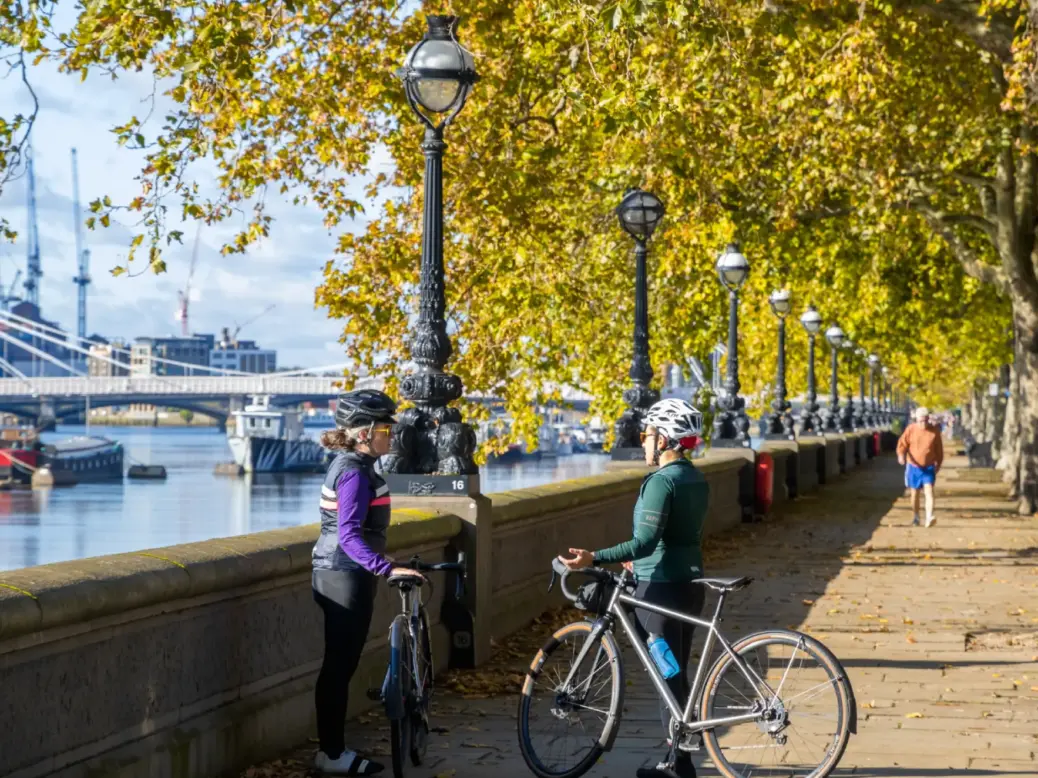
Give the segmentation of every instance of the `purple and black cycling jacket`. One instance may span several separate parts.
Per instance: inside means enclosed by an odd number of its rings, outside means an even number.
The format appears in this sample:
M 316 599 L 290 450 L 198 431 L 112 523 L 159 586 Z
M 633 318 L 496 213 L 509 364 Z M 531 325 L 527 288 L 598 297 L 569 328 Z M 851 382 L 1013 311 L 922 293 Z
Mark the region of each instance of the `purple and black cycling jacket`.
M 313 569 L 318 570 L 351 571 L 364 570 L 376 575 L 387 576 L 394 566 L 384 554 L 386 547 L 386 532 L 390 522 L 391 500 L 385 480 L 374 471 L 375 458 L 358 452 L 341 452 L 331 463 L 322 489 L 320 503 L 321 533 L 313 550 Z

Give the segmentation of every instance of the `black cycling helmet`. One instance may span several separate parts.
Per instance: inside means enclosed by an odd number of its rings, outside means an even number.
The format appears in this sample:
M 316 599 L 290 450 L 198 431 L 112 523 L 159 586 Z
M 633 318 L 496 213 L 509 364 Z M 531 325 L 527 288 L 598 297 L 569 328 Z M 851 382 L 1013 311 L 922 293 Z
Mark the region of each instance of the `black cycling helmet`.
M 340 428 L 353 428 L 381 422 L 395 424 L 396 420 L 393 415 L 396 411 L 396 403 L 386 394 L 377 390 L 364 389 L 343 393 L 337 398 L 335 417 L 336 426 Z

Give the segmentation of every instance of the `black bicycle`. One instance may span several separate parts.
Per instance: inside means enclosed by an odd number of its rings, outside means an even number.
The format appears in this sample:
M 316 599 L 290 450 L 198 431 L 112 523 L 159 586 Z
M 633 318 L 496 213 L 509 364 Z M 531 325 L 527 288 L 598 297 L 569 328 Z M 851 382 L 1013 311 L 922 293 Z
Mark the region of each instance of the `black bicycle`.
M 727 595 L 749 585 L 751 578 L 699 579 L 699 583 L 720 593 L 712 620 L 702 619 L 635 598 L 632 575 L 594 568 L 578 571 L 594 580 L 572 593 L 565 584 L 571 572 L 557 559 L 553 561 L 552 585 L 559 574 L 564 595 L 596 620 L 579 621 L 557 629 L 530 664 L 518 705 L 519 745 L 527 765 L 538 778 L 579 778 L 613 745 L 623 712 L 624 660 L 612 632 L 619 624 L 671 715 L 668 762 L 673 762 L 677 750 L 699 751 L 701 741 L 718 771 L 726 778 L 777 776 L 784 778 L 825 778 L 835 769 L 856 726 L 856 702 L 847 675 L 837 658 L 821 642 L 800 632 L 773 628 L 729 642 L 717 627 Z M 633 622 L 633 609 L 643 609 L 705 628 L 705 642 L 687 700 L 676 700 L 659 672 Z M 710 665 L 715 642 L 721 646 L 720 656 Z
M 369 696 L 382 702 L 391 725 L 392 768 L 395 778 L 404 778 L 408 758 L 415 767 L 421 765 L 426 753 L 429 730 L 429 706 L 434 684 L 434 667 L 428 618 L 421 594 L 423 585 L 432 583 L 423 576 L 400 576 L 389 577 L 389 584 L 399 590 L 402 608 L 391 624 L 389 642 L 389 664 L 382 688 L 369 691 Z M 453 572 L 457 573 L 455 598 L 460 601 L 464 592 L 465 567 L 463 554 L 459 554 L 457 563 L 422 563 L 416 555 L 409 562 L 396 564 L 420 572 Z

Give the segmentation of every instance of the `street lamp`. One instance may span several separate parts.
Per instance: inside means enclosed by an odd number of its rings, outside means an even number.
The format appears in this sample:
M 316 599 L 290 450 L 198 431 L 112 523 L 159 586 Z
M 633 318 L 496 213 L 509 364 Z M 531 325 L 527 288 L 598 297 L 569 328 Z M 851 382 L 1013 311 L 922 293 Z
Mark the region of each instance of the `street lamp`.
M 843 432 L 850 432 L 855 428 L 854 423 L 854 413 L 853 392 L 849 381 L 844 404 L 841 410 L 841 427 Z M 853 367 L 852 362 L 855 345 L 850 338 L 846 338 L 843 342 L 843 349 L 848 352 L 847 364 L 848 372 L 852 372 Z
M 865 385 L 865 374 L 867 370 L 867 358 L 868 352 L 863 348 L 859 347 L 856 351 L 856 356 L 858 357 L 859 375 L 859 395 L 857 405 L 854 411 L 853 424 L 855 430 L 865 430 L 868 426 L 868 411 Z
M 477 440 L 471 425 L 462 422 L 460 411 L 448 405 L 462 396 L 461 379 L 443 370 L 453 351 L 446 329 L 444 292 L 442 179 L 443 131 L 460 112 L 477 78 L 472 55 L 459 45 L 456 38 L 457 16 L 429 15 L 426 36 L 411 49 L 396 75 L 402 80 L 409 105 L 426 128 L 422 148 L 425 155 L 423 228 L 419 296 L 419 315 L 410 343 L 410 355 L 418 369 L 401 380 L 400 394 L 415 405 L 402 413 L 394 429 L 390 453 L 383 458 L 383 470 L 388 473 L 454 475 L 479 473 L 473 458 Z
M 799 435 L 819 435 L 822 431 L 822 423 L 818 413 L 819 407 L 817 401 L 815 371 L 815 339 L 821 329 L 822 317 L 813 305 L 809 305 L 800 318 L 800 322 L 807 333 L 809 342 L 808 357 L 807 390 L 805 402 L 800 415 Z
M 841 418 L 839 414 L 840 408 L 838 389 L 838 352 L 846 336 L 843 330 L 837 325 L 833 325 L 826 331 L 825 336 L 830 345 L 831 353 L 831 383 L 829 403 L 825 415 L 825 433 L 840 433 L 844 432 Z
M 883 410 L 883 426 L 891 426 L 891 372 L 890 368 L 883 365 L 883 375 L 882 388 L 883 400 L 882 404 Z
M 785 319 L 792 309 L 791 294 L 788 290 L 774 290 L 769 297 L 769 303 L 778 320 L 777 367 L 775 393 L 771 405 L 773 412 L 764 422 L 764 437 L 770 439 L 780 439 L 795 440 L 794 421 L 790 411 L 791 406 L 786 397 L 785 368 Z
M 641 459 L 644 455 L 638 441 L 644 412 L 659 399 L 659 392 L 649 386 L 654 374 L 650 363 L 647 287 L 647 243 L 664 216 L 664 205 L 655 195 L 637 188 L 633 188 L 626 191 L 616 211 L 621 226 L 635 241 L 636 276 L 635 283 L 635 315 L 633 339 L 633 356 L 629 376 L 635 384 L 623 393 L 623 401 L 628 406 L 614 426 L 616 440 L 612 452 L 613 460 L 626 460 Z
M 745 400 L 739 396 L 740 385 L 738 375 L 738 291 L 747 278 L 750 268 L 737 243 L 730 243 L 717 260 L 716 267 L 721 282 L 729 292 L 729 321 L 727 365 L 724 393 L 718 398 L 719 413 L 715 416 L 711 444 L 718 447 L 749 447 L 751 443 L 749 433 L 750 421 L 745 412 Z
M 870 383 L 869 392 L 870 399 L 868 406 L 867 425 L 872 428 L 878 428 L 880 425 L 877 405 L 875 380 L 876 374 L 881 365 L 881 361 L 878 355 L 873 354 L 868 357 L 867 361 L 869 368 Z

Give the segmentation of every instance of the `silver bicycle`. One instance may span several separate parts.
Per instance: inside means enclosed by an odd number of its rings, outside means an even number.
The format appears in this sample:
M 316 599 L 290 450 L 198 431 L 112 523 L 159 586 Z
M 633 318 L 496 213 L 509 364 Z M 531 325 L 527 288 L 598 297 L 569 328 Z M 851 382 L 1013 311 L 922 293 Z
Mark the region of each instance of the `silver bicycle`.
M 541 778 L 575 778 L 587 772 L 615 741 L 623 710 L 624 662 L 612 630 L 619 623 L 670 715 L 668 762 L 673 762 L 677 750 L 698 751 L 702 745 L 721 774 L 729 778 L 760 778 L 767 776 L 824 778 L 836 767 L 856 726 L 856 703 L 847 675 L 837 658 L 819 641 L 796 631 L 779 629 L 756 632 L 730 643 L 718 629 L 726 596 L 749 585 L 751 578 L 701 579 L 697 582 L 720 593 L 712 619 L 708 621 L 634 598 L 634 577 L 596 568 L 581 570 L 593 580 L 573 592 L 565 584 L 570 571 L 556 559 L 553 563 L 552 585 L 559 574 L 564 595 L 595 618 L 570 624 L 557 630 L 534 657 L 524 682 L 518 708 L 519 748 L 530 770 Z M 663 679 L 633 623 L 635 607 L 706 628 L 706 635 L 688 699 L 682 706 Z M 709 664 L 716 643 L 721 647 L 719 657 Z

